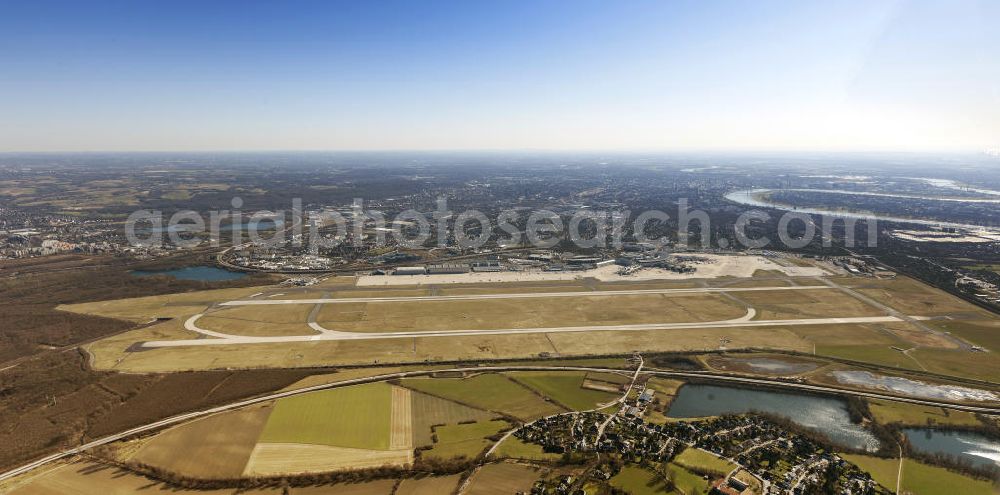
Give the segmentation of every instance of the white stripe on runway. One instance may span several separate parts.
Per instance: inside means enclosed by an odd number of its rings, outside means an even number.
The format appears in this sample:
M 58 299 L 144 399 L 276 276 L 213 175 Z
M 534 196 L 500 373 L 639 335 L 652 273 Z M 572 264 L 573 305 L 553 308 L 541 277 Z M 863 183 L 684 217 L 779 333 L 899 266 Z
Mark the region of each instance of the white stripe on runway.
M 748 328 L 753 327 L 880 323 L 901 322 L 900 318 L 892 316 L 826 318 L 775 320 L 750 320 L 747 315 L 736 319 L 708 322 L 672 323 L 565 327 L 443 331 L 370 333 L 330 331 L 319 335 L 307 335 L 260 337 L 230 335 L 224 338 L 153 341 L 145 342 L 141 346 L 149 348 L 277 343 L 291 342 L 361 340 L 494 335 L 544 333 L 561 333 L 607 331 L 679 330 L 687 329 L 730 328 Z M 214 336 L 221 334 L 198 328 L 194 323 L 200 315 L 196 315 L 187 321 L 185 327 L 190 330 Z
M 803 290 L 829 290 L 834 287 L 824 285 L 820 286 L 794 286 L 731 288 L 726 287 L 712 288 L 654 289 L 634 290 L 619 290 L 529 293 L 477 294 L 431 296 L 410 296 L 358 298 L 329 298 L 277 300 L 273 299 L 261 300 L 237 300 L 220 303 L 220 306 L 308 304 L 382 303 L 389 302 L 455 301 L 470 300 L 505 299 L 574 297 L 594 297 L 640 295 L 714 293 L 737 292 Z

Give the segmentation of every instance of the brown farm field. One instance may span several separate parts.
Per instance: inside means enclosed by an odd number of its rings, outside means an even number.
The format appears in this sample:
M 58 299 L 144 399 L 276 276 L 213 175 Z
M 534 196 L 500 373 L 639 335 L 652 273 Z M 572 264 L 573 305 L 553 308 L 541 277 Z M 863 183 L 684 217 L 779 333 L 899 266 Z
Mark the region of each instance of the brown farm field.
M 451 493 L 455 490 L 460 480 L 460 475 L 454 475 L 450 476 L 430 476 L 418 478 L 408 478 L 403 480 L 396 490 L 395 495 L 437 495 Z
M 78 461 L 61 464 L 0 484 L 0 492 L 11 495 L 74 495 L 99 493 L 105 495 L 132 495 L 138 493 L 165 493 L 181 495 L 390 495 L 394 493 L 405 495 L 436 495 L 440 493 L 447 493 L 457 485 L 458 476 L 423 477 L 401 480 L 398 491 L 394 491 L 398 481 L 394 479 L 385 479 L 353 483 L 345 483 L 286 488 L 264 488 L 246 489 L 242 488 L 195 490 L 174 487 L 113 467 L 87 461 Z
M 396 480 L 376 480 L 372 481 L 355 483 L 346 483 L 324 486 L 294 488 L 290 489 L 290 493 L 294 495 L 392 495 Z
M 542 475 L 541 471 L 537 468 L 520 464 L 504 463 L 488 464 L 481 468 L 474 476 L 467 492 L 470 495 L 508 495 L 515 493 L 529 491 L 535 480 Z
M 169 486 L 117 468 L 85 461 L 80 461 L 58 465 L 16 480 L 7 486 L 0 486 L 0 492 L 12 495 L 70 495 L 99 493 L 103 495 L 132 495 L 138 493 L 168 493 L 180 495 L 234 495 L 239 493 L 256 494 L 281 495 L 281 489 L 267 490 L 241 491 L 234 489 L 206 490 L 187 490 Z
M 388 465 L 402 466 L 411 463 L 413 459 L 413 452 L 409 449 L 387 450 L 363 449 L 294 443 L 260 443 L 254 448 L 243 474 L 248 476 L 298 474 L 380 467 Z
M 232 478 L 241 476 L 270 413 L 270 405 L 218 414 L 172 428 L 155 436 L 143 444 L 130 460 L 187 476 L 206 479 L 223 478 Z

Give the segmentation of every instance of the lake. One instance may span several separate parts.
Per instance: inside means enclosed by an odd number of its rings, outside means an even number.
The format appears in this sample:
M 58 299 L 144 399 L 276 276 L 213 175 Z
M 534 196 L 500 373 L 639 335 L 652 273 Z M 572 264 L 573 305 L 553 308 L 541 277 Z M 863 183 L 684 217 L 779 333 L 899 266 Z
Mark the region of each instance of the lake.
M 246 276 L 246 273 L 229 271 L 215 266 L 194 266 L 175 269 L 150 271 L 144 270 L 135 270 L 130 273 L 135 276 L 143 276 L 166 275 L 182 280 L 209 281 L 223 281 L 240 279 Z
M 960 459 L 969 462 L 978 467 L 1000 467 L 1000 442 L 988 438 L 980 434 L 956 431 L 938 430 L 923 428 L 905 428 L 903 431 L 912 447 L 919 452 L 929 454 L 942 454 Z
M 690 384 L 682 387 L 667 412 L 667 416 L 674 418 L 692 418 L 731 414 L 739 414 L 757 411 L 782 416 L 801 426 L 824 434 L 833 441 L 844 446 L 872 451 L 877 450 L 879 442 L 865 427 L 852 423 L 845 403 L 837 399 L 810 395 L 697 384 Z

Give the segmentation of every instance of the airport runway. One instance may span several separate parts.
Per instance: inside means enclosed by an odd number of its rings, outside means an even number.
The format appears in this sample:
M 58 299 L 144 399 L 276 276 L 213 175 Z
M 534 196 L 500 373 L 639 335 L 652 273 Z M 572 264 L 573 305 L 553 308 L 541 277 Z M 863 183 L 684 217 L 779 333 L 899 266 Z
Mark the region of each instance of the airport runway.
M 637 295 L 717 293 L 767 291 L 806 290 L 829 290 L 835 288 L 827 285 L 807 286 L 749 287 L 744 288 L 718 287 L 710 287 L 671 289 L 614 290 L 594 291 L 549 292 L 535 293 L 471 294 L 431 296 L 406 296 L 359 298 L 335 298 L 293 299 L 283 300 L 279 299 L 237 300 L 220 303 L 219 306 L 277 305 L 302 304 L 330 304 L 408 302 L 449 301 L 534 298 L 587 297 L 599 297 Z
M 539 328 L 519 328 L 476 330 L 381 332 L 376 333 L 354 332 L 343 332 L 324 328 L 314 322 L 309 326 L 321 333 L 310 335 L 278 336 L 246 336 L 226 334 L 198 327 L 197 322 L 204 314 L 193 315 L 185 323 L 185 329 L 213 338 L 155 341 L 142 342 L 141 347 L 146 348 L 259 344 L 297 342 L 392 339 L 403 338 L 419 338 L 546 333 L 562 333 L 608 331 L 635 331 L 725 328 L 744 328 L 774 326 L 790 326 L 900 322 L 904 320 L 896 316 L 789 319 L 783 320 L 752 320 L 756 313 L 751 307 L 745 315 L 736 319 L 702 322 L 578 326 Z
M 753 320 L 757 310 L 749 308 L 744 316 L 733 319 L 704 322 L 670 322 L 639 324 L 522 328 L 476 329 L 437 331 L 348 332 L 324 327 L 311 316 L 306 324 L 316 333 L 303 335 L 279 336 L 249 336 L 228 334 L 199 327 L 197 322 L 205 313 L 195 314 L 184 323 L 185 329 L 200 334 L 201 338 L 142 342 L 139 347 L 148 349 L 174 347 L 265 344 L 272 343 L 448 337 L 550 333 L 571 333 L 576 332 L 673 330 L 845 324 L 886 323 L 917 320 L 922 318 L 898 314 L 888 314 L 884 316 L 786 319 L 782 320 Z M 217 307 L 312 304 L 317 306 L 324 304 L 417 302 L 537 298 L 587 297 L 605 297 L 639 295 L 654 295 L 806 290 L 843 290 L 839 287 L 825 284 L 809 286 L 751 287 L 710 287 L 688 288 L 525 293 L 444 295 L 436 296 L 403 296 L 358 298 L 270 299 L 245 299 L 220 303 Z

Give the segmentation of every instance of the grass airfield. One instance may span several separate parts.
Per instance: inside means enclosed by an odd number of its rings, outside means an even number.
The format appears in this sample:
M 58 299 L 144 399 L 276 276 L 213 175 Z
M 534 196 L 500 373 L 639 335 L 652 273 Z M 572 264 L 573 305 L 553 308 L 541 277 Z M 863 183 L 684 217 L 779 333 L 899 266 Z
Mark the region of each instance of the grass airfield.
M 318 285 L 302 288 L 269 286 L 197 292 L 62 306 L 62 310 L 145 323 L 149 325 L 87 345 L 94 368 L 140 373 L 212 369 L 402 364 L 441 361 L 519 359 L 548 355 L 565 357 L 633 352 L 709 351 L 724 348 L 793 351 L 900 368 L 988 380 L 1000 376 L 1000 363 L 993 354 L 968 352 L 969 343 L 1000 351 L 1000 319 L 959 299 L 908 278 L 882 279 L 843 276 L 797 277 L 774 271 L 757 271 L 753 276 L 671 280 L 602 281 L 590 278 L 502 283 L 415 285 L 413 279 L 400 286 L 358 286 L 354 277 L 332 277 Z M 919 324 L 888 316 L 891 309 L 902 315 L 921 318 Z

